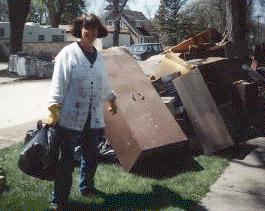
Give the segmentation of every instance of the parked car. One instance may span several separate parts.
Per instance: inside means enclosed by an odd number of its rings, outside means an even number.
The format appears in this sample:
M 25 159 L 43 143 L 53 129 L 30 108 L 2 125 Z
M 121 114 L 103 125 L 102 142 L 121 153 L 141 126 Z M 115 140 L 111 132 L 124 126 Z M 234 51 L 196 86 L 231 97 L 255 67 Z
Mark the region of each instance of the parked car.
M 159 43 L 143 43 L 141 44 L 136 44 L 132 45 L 129 47 L 129 51 L 133 56 L 136 59 L 141 61 L 145 60 L 154 55 L 157 55 L 163 52 L 163 48 L 161 44 Z

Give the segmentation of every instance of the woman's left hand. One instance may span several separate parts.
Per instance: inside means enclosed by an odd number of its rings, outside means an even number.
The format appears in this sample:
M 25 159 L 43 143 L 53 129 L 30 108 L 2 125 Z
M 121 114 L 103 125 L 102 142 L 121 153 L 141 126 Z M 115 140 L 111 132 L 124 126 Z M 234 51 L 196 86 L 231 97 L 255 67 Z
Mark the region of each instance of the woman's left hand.
M 114 116 L 117 112 L 117 105 L 115 101 L 113 102 L 109 102 L 109 104 L 108 111 L 112 113 Z

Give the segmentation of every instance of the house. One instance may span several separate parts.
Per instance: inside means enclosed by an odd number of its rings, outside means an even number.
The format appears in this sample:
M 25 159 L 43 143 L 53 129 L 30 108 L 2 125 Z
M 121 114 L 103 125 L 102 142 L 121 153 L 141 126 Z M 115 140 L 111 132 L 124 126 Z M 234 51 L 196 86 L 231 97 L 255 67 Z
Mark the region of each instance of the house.
M 29 22 L 25 24 L 23 35 L 23 42 L 64 42 L 65 40 L 65 32 L 63 29 L 53 28 L 49 27 L 51 26 L 42 26 L 38 23 Z M 10 37 L 10 22 L 0 22 L 0 40 L 4 40 L 9 41 Z
M 52 46 L 49 44 L 56 43 L 64 43 L 66 40 L 65 30 L 56 28 L 53 28 L 49 26 L 42 26 L 41 27 L 39 23 L 36 23 L 29 22 L 24 25 L 23 39 L 23 49 L 24 51 L 24 47 L 30 48 L 33 50 L 42 50 L 42 51 L 46 50 L 50 50 L 50 48 L 46 46 Z M 0 22 L 0 57 L 7 56 L 9 55 L 10 39 L 10 22 Z M 40 49 L 40 46 L 42 46 L 42 49 Z M 31 47 L 26 47 L 29 46 Z
M 75 37 L 71 34 L 72 25 L 59 25 L 59 29 L 61 29 L 65 31 L 65 36 L 66 34 L 65 41 L 70 42 L 80 41 L 80 39 Z
M 131 42 L 131 37 L 130 33 L 128 29 L 121 28 L 119 36 L 119 46 L 130 46 Z M 113 37 L 114 27 L 112 26 L 106 26 L 106 27 L 108 31 L 108 36 L 104 38 L 103 37 L 101 41 L 102 45 L 102 48 L 109 48 L 113 46 Z
M 157 31 L 150 21 L 148 20 L 142 12 L 135 11 L 129 10 L 124 10 L 123 14 L 122 15 L 120 24 L 121 28 L 120 37 L 120 46 L 124 45 L 128 46 L 132 44 L 149 43 L 159 42 L 159 36 Z M 114 16 L 112 11 L 105 13 L 101 18 L 101 19 L 107 28 L 109 33 L 108 37 L 103 39 L 103 48 L 104 48 L 106 44 L 111 45 L 112 47 L 113 43 L 112 38 L 113 37 L 114 25 Z

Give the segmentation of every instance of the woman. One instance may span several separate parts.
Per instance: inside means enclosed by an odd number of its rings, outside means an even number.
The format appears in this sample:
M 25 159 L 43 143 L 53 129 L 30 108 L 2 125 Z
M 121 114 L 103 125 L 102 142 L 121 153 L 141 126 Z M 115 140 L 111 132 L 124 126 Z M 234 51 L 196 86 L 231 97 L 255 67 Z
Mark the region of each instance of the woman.
M 102 56 L 93 45 L 96 38 L 101 38 L 107 36 L 107 31 L 98 18 L 98 17 L 92 14 L 84 14 L 76 19 L 73 23 L 72 33 L 76 38 L 81 38 L 81 42 L 75 42 L 63 48 L 56 57 L 54 70 L 50 92 L 49 105 L 50 115 L 48 119 L 48 124 L 55 126 L 57 130 L 61 149 L 60 160 L 58 170 L 58 175 L 54 182 L 54 189 L 52 196 L 51 208 L 56 209 L 66 205 L 71 190 L 72 180 L 72 174 L 74 167 L 74 141 L 77 134 L 83 138 L 81 144 L 82 152 L 80 174 L 80 191 L 83 196 L 89 196 L 97 191 L 93 186 L 93 180 L 97 165 L 96 160 L 97 148 L 96 143 L 102 132 L 102 129 L 105 127 L 102 106 L 104 100 L 109 102 L 109 111 L 114 114 L 118 111 L 115 102 L 116 97 L 112 90 Z

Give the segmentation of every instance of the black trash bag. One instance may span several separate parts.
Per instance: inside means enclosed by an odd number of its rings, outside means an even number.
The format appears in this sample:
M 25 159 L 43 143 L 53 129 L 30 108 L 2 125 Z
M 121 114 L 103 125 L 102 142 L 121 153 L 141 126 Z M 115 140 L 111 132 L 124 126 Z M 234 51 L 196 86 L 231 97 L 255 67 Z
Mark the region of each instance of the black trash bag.
M 109 142 L 105 135 L 105 131 L 103 129 L 101 132 L 100 138 L 97 140 L 93 140 L 98 142 L 96 143 L 98 151 L 97 149 L 98 154 L 96 155 L 97 157 L 97 161 L 98 163 L 115 164 L 119 164 L 119 161 L 115 152 L 112 146 Z M 77 144 L 75 148 L 75 153 L 74 157 L 76 167 L 80 166 L 82 153 L 81 146 L 81 136 L 76 136 L 76 139 L 78 140 L 75 140 Z
M 38 129 L 34 130 L 28 131 L 25 139 L 25 146 L 23 150 L 19 155 L 19 159 L 18 164 L 19 169 L 26 174 L 33 177 L 45 180 L 52 181 L 56 178 L 56 171 L 58 163 L 59 157 L 59 147 L 58 142 L 56 139 L 56 127 L 53 127 L 46 125 L 40 128 L 38 124 Z

